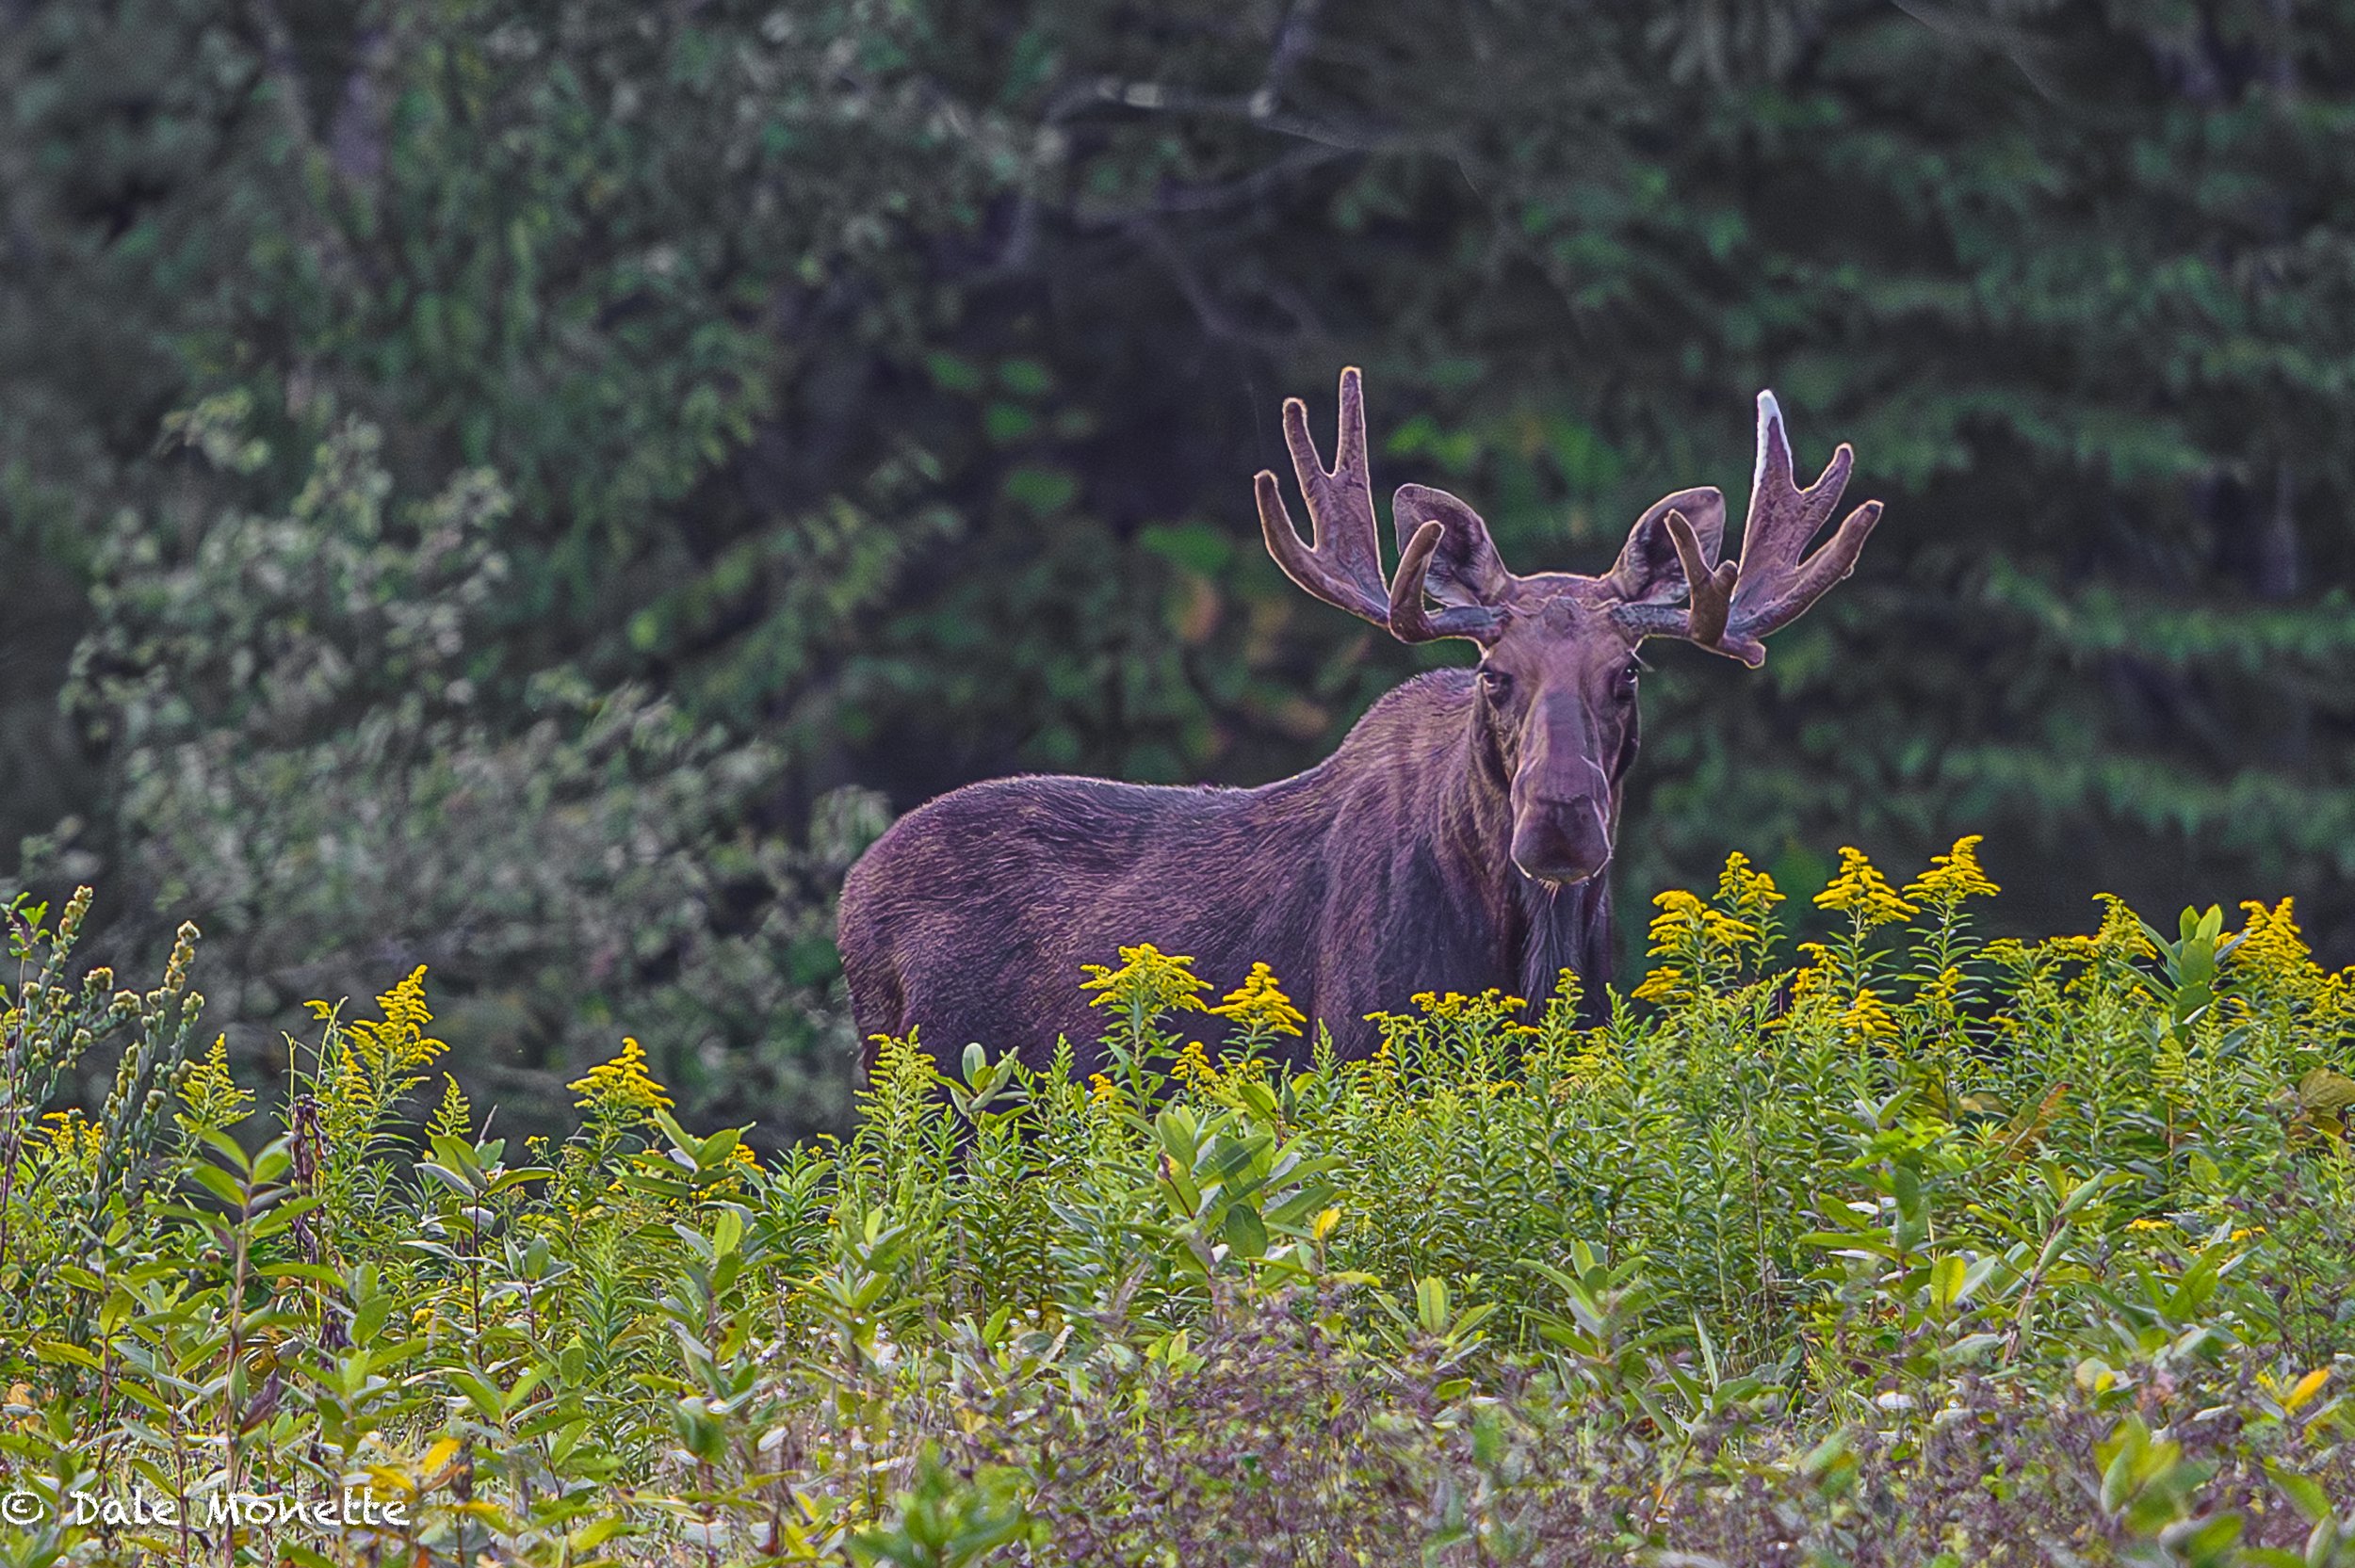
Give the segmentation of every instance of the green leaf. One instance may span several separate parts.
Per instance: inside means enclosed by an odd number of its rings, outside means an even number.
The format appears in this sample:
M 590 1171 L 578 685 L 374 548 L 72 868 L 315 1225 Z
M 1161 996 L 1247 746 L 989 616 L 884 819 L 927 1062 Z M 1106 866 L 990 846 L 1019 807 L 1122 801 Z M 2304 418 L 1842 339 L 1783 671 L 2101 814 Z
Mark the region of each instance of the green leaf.
M 1006 475 L 1001 487 L 1005 496 L 1041 517 L 1060 511 L 1074 500 L 1079 491 L 1079 479 L 1064 469 L 1027 462 L 1016 466 Z
M 2355 1106 L 2355 1079 L 2327 1068 L 2316 1067 L 2307 1072 L 2298 1080 L 2297 1094 L 2300 1107 L 2310 1113 L 2342 1112 Z
M 39 1338 L 34 1341 L 33 1350 L 37 1358 L 54 1365 L 70 1365 L 94 1372 L 104 1371 L 104 1365 L 99 1357 L 81 1346 L 52 1338 Z
M 1246 1202 L 1235 1202 L 1227 1206 L 1222 1224 L 1223 1237 L 1236 1257 L 1254 1260 L 1265 1254 L 1268 1244 L 1268 1232 L 1258 1211 Z

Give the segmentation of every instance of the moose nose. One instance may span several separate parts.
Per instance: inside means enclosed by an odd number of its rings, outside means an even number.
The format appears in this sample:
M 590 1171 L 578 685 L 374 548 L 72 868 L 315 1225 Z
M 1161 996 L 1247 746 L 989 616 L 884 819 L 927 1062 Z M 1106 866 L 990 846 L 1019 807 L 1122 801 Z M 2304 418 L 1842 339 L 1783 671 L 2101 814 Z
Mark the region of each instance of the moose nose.
M 1566 800 L 1531 800 L 1518 815 L 1511 849 L 1512 860 L 1525 875 L 1546 881 L 1574 883 L 1585 881 L 1600 872 L 1611 858 L 1611 847 L 1599 802 L 1591 794 Z

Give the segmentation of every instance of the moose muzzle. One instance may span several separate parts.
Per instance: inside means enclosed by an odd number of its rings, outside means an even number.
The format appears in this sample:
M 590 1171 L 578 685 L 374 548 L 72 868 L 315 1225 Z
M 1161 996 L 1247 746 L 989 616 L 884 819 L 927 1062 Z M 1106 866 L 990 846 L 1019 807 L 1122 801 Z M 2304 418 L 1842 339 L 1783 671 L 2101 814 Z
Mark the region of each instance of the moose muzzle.
M 1610 860 L 1612 849 L 1601 795 L 1584 792 L 1573 798 L 1559 800 L 1530 798 L 1517 808 L 1510 853 L 1517 867 L 1532 879 L 1560 883 L 1580 883 L 1600 872 Z

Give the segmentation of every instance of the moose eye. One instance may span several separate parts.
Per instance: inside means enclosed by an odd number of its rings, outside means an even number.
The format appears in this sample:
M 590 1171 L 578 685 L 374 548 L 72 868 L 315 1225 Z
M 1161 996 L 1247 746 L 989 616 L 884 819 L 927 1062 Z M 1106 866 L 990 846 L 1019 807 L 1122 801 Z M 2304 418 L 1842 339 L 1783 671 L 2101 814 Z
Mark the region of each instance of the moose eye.
M 1512 685 L 1511 677 L 1502 670 L 1484 665 L 1478 668 L 1476 674 L 1484 691 L 1492 699 L 1500 700 L 1509 694 Z
M 1642 667 L 1640 663 L 1632 661 L 1621 671 L 1617 690 L 1622 700 L 1631 700 L 1636 691 L 1638 675 Z

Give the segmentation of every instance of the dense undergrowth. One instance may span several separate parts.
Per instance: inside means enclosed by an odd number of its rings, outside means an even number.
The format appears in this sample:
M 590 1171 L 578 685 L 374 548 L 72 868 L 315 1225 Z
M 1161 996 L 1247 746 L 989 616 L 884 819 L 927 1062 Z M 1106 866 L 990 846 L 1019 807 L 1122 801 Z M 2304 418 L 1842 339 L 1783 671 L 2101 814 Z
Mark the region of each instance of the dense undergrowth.
M 1648 978 L 1600 1028 L 1499 995 L 1418 997 L 1372 1060 L 1271 1066 L 1303 1024 L 1263 970 L 1226 994 L 1149 946 L 1096 974 L 1113 1070 L 1085 1084 L 970 1049 L 948 1084 L 912 1041 L 886 1043 L 853 1135 L 755 1161 L 736 1132 L 682 1129 L 634 1043 L 577 1084 L 584 1123 L 561 1144 L 507 1141 L 449 1086 L 420 1127 L 403 1111 L 441 1055 L 417 972 L 360 1018 L 323 1004 L 269 1114 L 196 1043 L 191 929 L 154 991 L 70 970 L 87 902 L 13 919 L 21 975 L 0 1065 L 0 1560 L 53 1561 L 669 1561 L 1313 1563 L 2355 1563 L 2355 1169 L 2346 1141 L 2355 979 L 2312 963 L 2285 904 L 2154 930 L 2113 900 L 2094 935 L 1983 943 L 1968 913 L 1989 887 L 1965 842 L 1900 891 L 1852 852 L 1819 902 L 1846 929 L 1784 966 L 1773 883 L 1734 856 L 1713 897 L 1662 896 Z M 73 1058 L 121 1049 L 116 1094 L 91 1117 L 45 1107 Z M 1208 1005 L 1242 1025 L 1242 1045 L 1219 1061 L 1188 1043 L 1188 1014 Z

